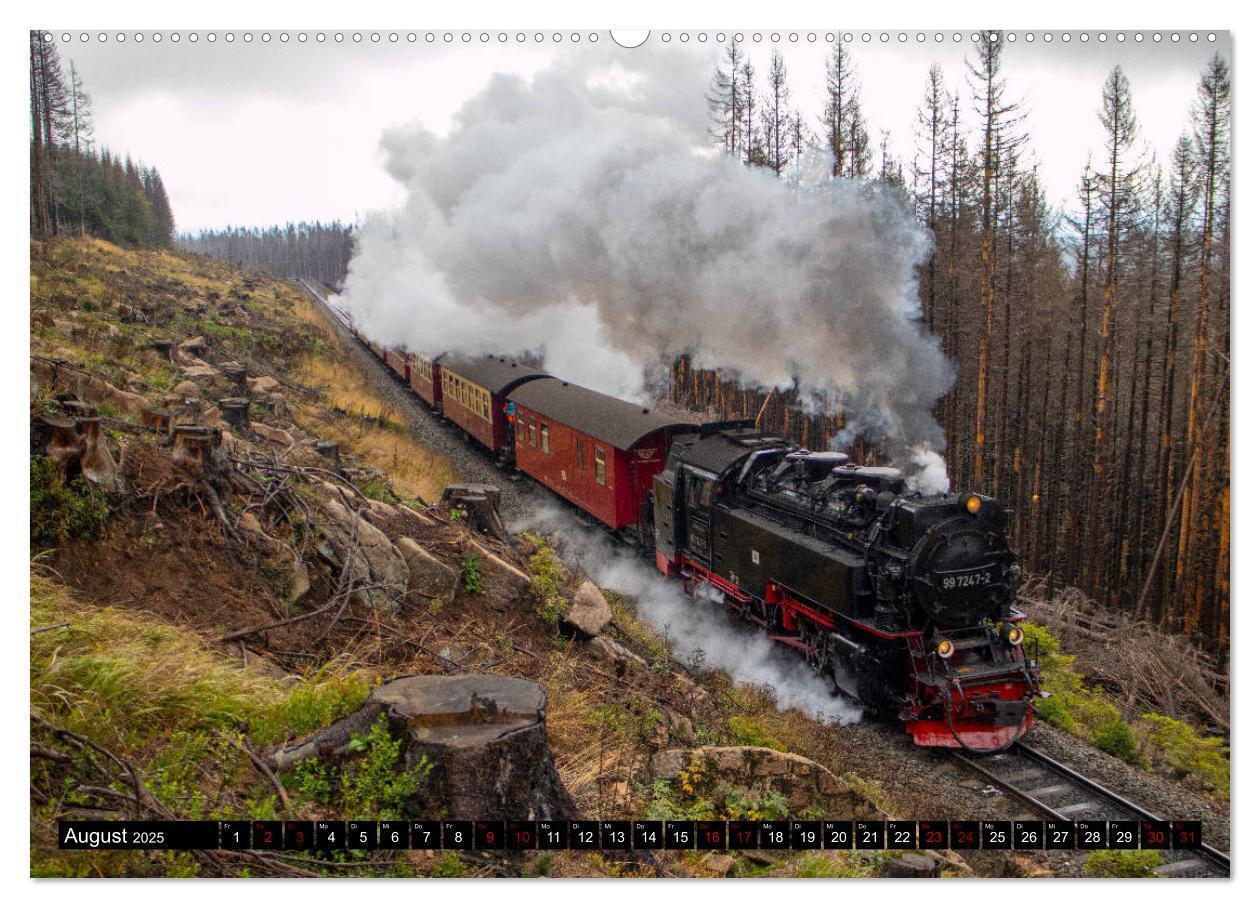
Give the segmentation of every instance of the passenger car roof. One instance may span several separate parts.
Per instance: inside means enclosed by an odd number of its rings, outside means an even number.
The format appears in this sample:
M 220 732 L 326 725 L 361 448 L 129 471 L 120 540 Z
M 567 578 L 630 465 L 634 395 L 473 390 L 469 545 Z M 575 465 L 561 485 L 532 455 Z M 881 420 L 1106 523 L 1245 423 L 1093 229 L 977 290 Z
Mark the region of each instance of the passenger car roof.
M 547 376 L 545 371 L 512 358 L 492 356 L 469 356 L 447 352 L 440 357 L 442 368 L 486 389 L 493 394 L 500 395 L 526 381 Z
M 654 412 L 646 408 L 552 377 L 548 377 L 520 385 L 509 396 L 511 400 L 555 421 L 607 443 L 620 450 L 627 450 L 647 436 L 663 429 L 696 430 L 695 422 L 680 422 L 675 416 Z

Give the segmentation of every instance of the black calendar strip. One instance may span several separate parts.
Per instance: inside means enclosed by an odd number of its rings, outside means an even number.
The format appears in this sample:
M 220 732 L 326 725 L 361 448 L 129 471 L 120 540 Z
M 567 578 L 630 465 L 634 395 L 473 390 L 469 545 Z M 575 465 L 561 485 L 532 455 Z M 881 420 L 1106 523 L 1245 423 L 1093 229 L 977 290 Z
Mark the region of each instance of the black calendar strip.
M 366 851 L 423 849 L 495 851 L 552 850 L 895 850 L 926 849 L 1034 851 L 1115 849 L 1194 850 L 1202 846 L 1200 821 L 1190 821 L 892 820 L 562 820 L 531 821 L 375 820 L 203 821 L 144 822 L 60 820 L 59 839 L 61 849 L 88 850 L 141 849 L 170 850 Z

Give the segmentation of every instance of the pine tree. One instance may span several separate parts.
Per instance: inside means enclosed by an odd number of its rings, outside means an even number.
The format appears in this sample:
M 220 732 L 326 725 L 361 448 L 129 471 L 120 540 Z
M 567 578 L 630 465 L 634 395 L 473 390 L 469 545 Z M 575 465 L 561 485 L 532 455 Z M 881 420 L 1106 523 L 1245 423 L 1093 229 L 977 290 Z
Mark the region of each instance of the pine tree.
M 762 122 L 767 163 L 777 176 L 781 176 L 791 159 L 790 150 L 790 133 L 793 113 L 790 108 L 790 91 L 785 63 L 777 50 L 773 50 L 771 54 L 767 93 L 762 118 Z
M 983 317 L 978 346 L 977 383 L 972 479 L 975 489 L 985 488 L 986 442 L 990 346 L 993 331 L 996 270 L 996 186 L 1002 160 L 1024 140 L 1013 132 L 1018 119 L 1018 106 L 1004 102 L 1005 82 L 1000 75 L 1002 40 L 985 30 L 975 44 L 977 60 L 969 63 L 977 112 L 981 118 L 983 134 L 980 156 L 981 192 L 980 307 Z
M 710 89 L 707 99 L 710 111 L 710 133 L 715 142 L 728 153 L 737 157 L 741 156 L 741 140 L 743 129 L 743 103 L 741 86 L 743 55 L 733 37 L 723 51 L 723 62 L 716 68 L 710 83 Z

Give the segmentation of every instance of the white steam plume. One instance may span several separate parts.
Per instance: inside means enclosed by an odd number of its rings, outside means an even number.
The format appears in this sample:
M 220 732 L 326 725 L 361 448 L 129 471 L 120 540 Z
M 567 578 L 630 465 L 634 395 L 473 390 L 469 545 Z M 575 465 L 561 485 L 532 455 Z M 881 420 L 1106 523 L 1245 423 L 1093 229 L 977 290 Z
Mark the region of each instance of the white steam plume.
M 715 58 L 687 50 L 623 49 L 604 45 L 570 51 L 530 80 L 500 74 L 462 107 L 446 137 L 415 127 L 388 132 L 382 140 L 388 171 L 408 192 L 401 211 L 369 217 L 362 226 L 341 302 L 372 338 L 423 352 L 538 352 L 549 371 L 618 396 L 648 399 L 645 380 L 678 353 L 690 353 L 696 366 L 726 368 L 750 387 L 798 387 L 806 405 L 841 406 L 872 440 L 880 441 L 899 459 L 914 444 L 939 449 L 945 439 L 930 410 L 954 378 L 936 340 L 920 324 L 915 270 L 929 249 L 929 237 L 897 194 L 834 178 L 815 158 L 790 182 L 714 151 L 706 136 L 705 86 Z
M 946 462 L 941 455 L 926 445 L 917 445 L 908 452 L 908 474 L 907 485 L 911 492 L 917 491 L 926 496 L 943 495 L 949 492 L 950 485 Z
M 704 586 L 695 600 L 685 595 L 677 581 L 668 579 L 597 531 L 578 529 L 571 518 L 556 508 L 546 508 L 530 516 L 524 528 L 542 529 L 556 543 L 566 561 L 578 563 L 598 586 L 628 595 L 635 601 L 636 614 L 663 636 L 678 660 L 686 660 L 699 649 L 703 654 L 703 667 L 725 671 L 736 683 L 770 689 L 780 709 L 797 709 L 814 718 L 831 723 L 848 724 L 861 720 L 862 710 L 840 696 L 832 696 L 827 683 L 811 671 L 800 657 L 778 646 L 752 628 L 729 621 L 717 591 Z

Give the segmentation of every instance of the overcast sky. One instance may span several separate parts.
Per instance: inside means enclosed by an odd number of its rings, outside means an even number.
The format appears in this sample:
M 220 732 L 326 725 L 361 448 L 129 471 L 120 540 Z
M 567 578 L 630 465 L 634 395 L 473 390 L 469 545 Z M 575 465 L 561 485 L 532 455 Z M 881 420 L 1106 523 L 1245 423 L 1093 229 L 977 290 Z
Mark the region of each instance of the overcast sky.
M 257 31 L 247 44 L 239 31 L 230 45 L 221 31 L 215 40 L 161 42 L 110 39 L 60 42 L 62 57 L 73 60 L 95 101 L 97 142 L 156 166 L 163 174 L 180 230 L 337 218 L 348 221 L 400 202 L 403 193 L 382 170 L 379 140 L 384 129 L 415 121 L 442 135 L 460 106 L 498 71 L 530 76 L 568 48 L 571 39 L 516 42 L 515 32 L 502 44 L 493 32 L 484 44 L 476 32 L 466 45 L 457 33 L 448 45 L 440 32 L 430 44 L 422 31 L 411 44 L 403 32 L 393 45 L 384 32 L 379 44 L 346 40 L 298 43 L 296 31 L 282 44 L 276 31 L 265 44 Z M 1003 55 L 1008 98 L 1024 102 L 1030 154 L 1038 163 L 1053 204 L 1069 204 L 1086 157 L 1103 144 L 1097 113 L 1103 80 L 1112 65 L 1121 65 L 1131 81 L 1137 118 L 1145 140 L 1163 162 L 1187 120 L 1199 71 L 1216 50 L 1230 58 L 1229 34 L 1200 32 L 1155 42 L 1152 33 L 1100 42 L 1096 30 L 1084 44 L 1078 31 L 1065 43 L 1059 31 L 1048 44 L 1040 31 L 1030 43 L 1021 31 Z M 930 63 L 941 63 L 949 89 L 963 92 L 966 117 L 973 123 L 966 60 L 971 55 L 970 32 L 956 43 L 950 31 L 939 44 L 930 31 L 922 44 L 911 31 L 903 44 L 894 31 L 884 43 L 876 31 L 866 43 L 857 31 L 850 45 L 861 83 L 861 99 L 875 147 L 883 130 L 889 131 L 892 151 L 909 166 L 915 152 L 914 119 Z M 822 104 L 827 31 L 795 32 L 797 39 L 749 30 L 741 33 L 761 76 L 773 45 L 783 53 L 795 102 L 816 127 Z M 700 55 L 703 63 L 717 65 L 716 31 L 702 44 L 694 30 L 683 45 L 680 32 L 671 32 L 670 52 Z M 677 84 L 677 92 L 705 92 L 700 76 L 693 85 Z

